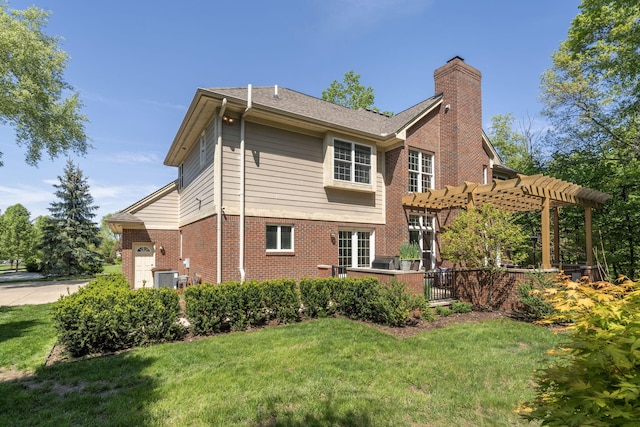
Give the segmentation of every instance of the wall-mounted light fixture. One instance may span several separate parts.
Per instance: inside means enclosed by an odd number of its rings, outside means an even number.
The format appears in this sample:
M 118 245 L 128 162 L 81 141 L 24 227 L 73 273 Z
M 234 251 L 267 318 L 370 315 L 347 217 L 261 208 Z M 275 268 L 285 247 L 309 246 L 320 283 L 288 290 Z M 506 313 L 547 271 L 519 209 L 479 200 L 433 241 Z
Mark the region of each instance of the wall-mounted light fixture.
M 331 231 L 330 234 L 331 241 L 334 245 L 336 241 L 336 233 L 333 231 Z
M 226 123 L 226 124 L 231 125 L 234 123 L 234 118 L 224 115 L 222 120 Z
M 445 112 L 448 112 L 451 108 L 450 104 L 446 104 L 444 108 L 445 108 Z
M 162 255 L 165 255 L 165 249 L 162 243 L 161 245 L 160 243 L 159 250 Z

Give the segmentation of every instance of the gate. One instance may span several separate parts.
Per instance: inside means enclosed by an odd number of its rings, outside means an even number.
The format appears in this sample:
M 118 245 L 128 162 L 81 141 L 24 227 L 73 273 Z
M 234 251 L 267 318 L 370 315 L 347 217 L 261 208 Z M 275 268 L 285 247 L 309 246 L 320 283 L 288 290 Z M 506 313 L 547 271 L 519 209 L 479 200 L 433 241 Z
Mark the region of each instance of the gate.
M 455 299 L 457 298 L 456 291 L 456 272 L 449 269 L 438 269 L 436 270 L 426 271 L 424 275 L 424 290 L 426 299 L 431 302 Z

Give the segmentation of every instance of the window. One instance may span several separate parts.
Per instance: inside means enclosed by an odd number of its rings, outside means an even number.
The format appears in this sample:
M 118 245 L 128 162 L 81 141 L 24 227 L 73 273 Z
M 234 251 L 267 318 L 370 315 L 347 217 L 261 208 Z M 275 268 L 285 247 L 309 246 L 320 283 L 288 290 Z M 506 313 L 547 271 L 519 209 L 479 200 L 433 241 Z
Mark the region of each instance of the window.
M 371 266 L 371 254 L 373 251 L 373 233 L 368 231 L 346 230 L 341 230 L 339 233 L 338 243 L 339 249 L 338 259 L 340 267 L 362 267 L 367 268 Z
M 200 167 L 201 167 L 205 164 L 206 160 L 206 136 L 204 131 L 203 131 L 200 137 L 199 142 L 199 157 Z
M 266 247 L 267 251 L 293 251 L 293 226 L 289 225 L 266 225 Z
M 371 147 L 339 140 L 334 140 L 334 179 L 344 181 L 367 184 L 371 184 Z
M 409 241 L 413 243 L 417 243 L 421 249 L 422 267 L 427 270 L 435 268 L 435 250 L 434 216 L 409 215 Z
M 433 154 L 415 150 L 409 150 L 409 191 L 418 193 L 427 191 L 434 188 L 433 169 Z

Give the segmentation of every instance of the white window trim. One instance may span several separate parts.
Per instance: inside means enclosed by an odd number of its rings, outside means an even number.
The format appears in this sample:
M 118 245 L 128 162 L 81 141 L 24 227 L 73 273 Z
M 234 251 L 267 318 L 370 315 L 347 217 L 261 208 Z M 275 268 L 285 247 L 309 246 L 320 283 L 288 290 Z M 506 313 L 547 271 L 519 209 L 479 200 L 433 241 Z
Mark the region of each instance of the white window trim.
M 408 228 L 411 231 L 417 231 L 422 233 L 427 232 L 431 232 L 432 237 L 431 242 L 431 261 L 432 265 L 428 266 L 420 265 L 427 270 L 429 270 L 435 267 L 436 255 L 435 217 L 436 216 L 430 215 L 415 215 L 411 214 L 409 218 L 418 218 L 418 225 L 413 225 L 410 219 L 409 224 Z M 422 235 L 419 243 L 421 255 L 421 265 L 424 261 L 422 255 L 425 251 L 423 244 L 425 243 Z M 425 224 L 425 218 L 429 218 L 429 224 Z
M 346 228 L 344 229 L 340 229 L 339 232 L 347 232 L 351 233 L 351 256 L 350 265 L 344 267 L 348 268 L 371 268 L 372 263 L 374 259 L 375 249 L 375 231 L 371 229 L 357 228 L 354 229 L 350 228 Z M 358 232 L 362 232 L 369 233 L 369 265 L 364 267 L 358 266 Z
M 324 148 L 324 161 L 323 165 L 324 187 L 329 188 L 347 190 L 361 192 L 372 193 L 377 190 L 377 151 L 374 145 L 356 141 L 330 133 L 326 133 L 323 144 Z M 370 183 L 361 183 L 350 181 L 339 180 L 334 178 L 334 146 L 335 140 L 352 144 L 352 151 L 355 147 L 354 144 L 366 147 L 370 150 Z M 352 166 L 352 178 L 355 169 Z M 354 160 L 352 160 L 352 165 L 355 165 Z
M 417 193 L 425 192 L 435 188 L 435 157 L 433 153 L 413 148 L 409 149 L 409 153 L 414 152 L 419 153 L 418 164 L 421 170 L 417 171 L 410 169 L 408 169 L 409 174 L 410 172 L 418 173 L 418 177 L 417 182 L 418 186 Z M 423 157 L 428 155 L 431 159 L 431 173 L 423 172 L 422 167 Z M 430 182 L 430 188 L 422 188 L 422 175 L 427 175 L 431 177 Z M 413 191 L 409 189 L 410 192 Z M 409 167 L 409 164 L 406 165 Z M 408 158 L 407 161 L 408 164 Z
M 266 246 L 266 226 L 272 226 L 277 227 L 277 248 L 266 248 L 266 252 L 294 252 L 295 248 L 295 228 L 293 224 L 274 224 L 268 223 L 265 227 L 265 248 Z M 282 227 L 291 227 L 291 249 L 281 249 L 282 241 L 282 237 L 281 233 L 282 231 Z

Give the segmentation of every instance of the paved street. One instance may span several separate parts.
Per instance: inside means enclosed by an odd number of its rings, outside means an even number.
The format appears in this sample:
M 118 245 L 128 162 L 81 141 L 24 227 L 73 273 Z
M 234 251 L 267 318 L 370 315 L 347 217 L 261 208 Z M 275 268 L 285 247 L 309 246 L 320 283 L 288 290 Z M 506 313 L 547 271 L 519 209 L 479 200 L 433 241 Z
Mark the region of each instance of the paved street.
M 61 295 L 66 295 L 74 292 L 89 281 L 88 279 L 72 280 L 46 281 L 32 281 L 42 277 L 37 273 L 31 273 L 21 272 L 19 273 L 6 273 L 0 274 L 0 306 L 11 306 L 33 304 L 42 304 L 57 301 Z

